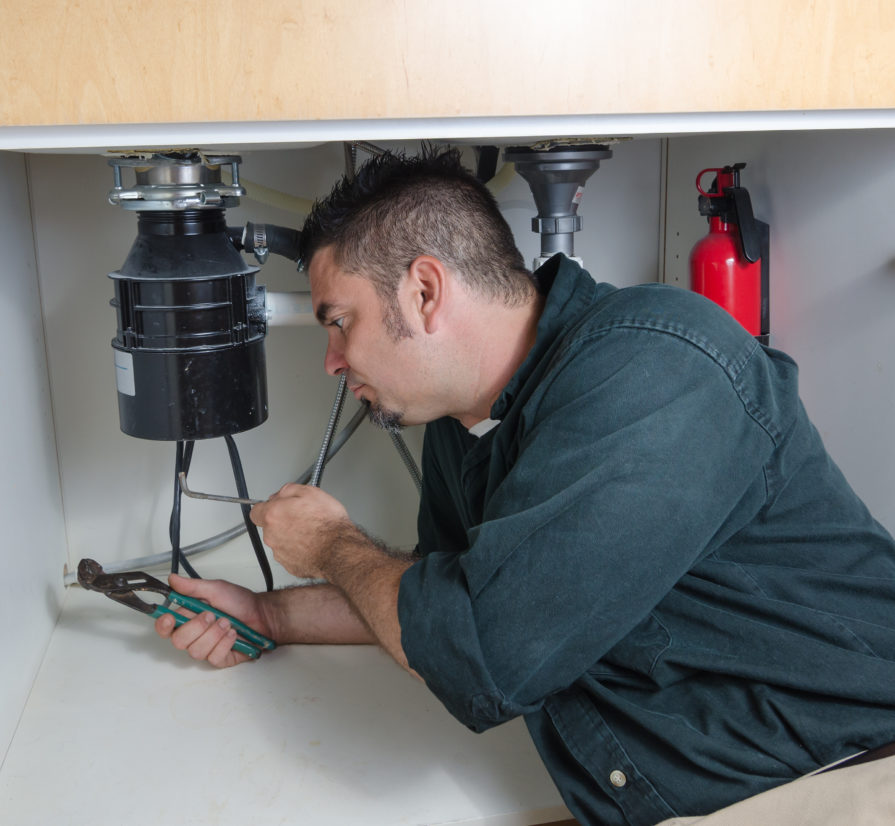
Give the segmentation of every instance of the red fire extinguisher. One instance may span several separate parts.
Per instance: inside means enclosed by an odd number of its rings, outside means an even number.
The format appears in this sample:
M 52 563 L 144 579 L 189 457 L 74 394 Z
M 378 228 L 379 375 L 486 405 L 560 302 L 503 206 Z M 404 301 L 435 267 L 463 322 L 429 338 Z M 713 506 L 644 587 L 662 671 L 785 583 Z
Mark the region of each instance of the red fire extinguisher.
M 740 186 L 740 171 L 746 163 L 738 163 L 731 166 L 704 169 L 696 176 L 696 186 L 699 193 L 698 211 L 709 219 L 709 233 L 695 245 L 690 255 L 691 289 L 723 307 L 765 345 L 769 342 L 769 225 L 755 219 L 748 190 Z M 717 174 L 708 192 L 701 185 L 702 177 L 711 171 Z

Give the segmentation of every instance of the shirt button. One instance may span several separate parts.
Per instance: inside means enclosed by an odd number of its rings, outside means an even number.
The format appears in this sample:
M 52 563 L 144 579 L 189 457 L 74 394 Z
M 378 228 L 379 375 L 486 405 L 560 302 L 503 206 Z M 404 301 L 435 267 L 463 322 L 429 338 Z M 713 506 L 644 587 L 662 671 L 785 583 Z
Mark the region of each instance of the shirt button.
M 626 775 L 621 770 L 613 770 L 609 776 L 610 781 L 613 786 L 620 788 L 626 785 L 627 781 Z

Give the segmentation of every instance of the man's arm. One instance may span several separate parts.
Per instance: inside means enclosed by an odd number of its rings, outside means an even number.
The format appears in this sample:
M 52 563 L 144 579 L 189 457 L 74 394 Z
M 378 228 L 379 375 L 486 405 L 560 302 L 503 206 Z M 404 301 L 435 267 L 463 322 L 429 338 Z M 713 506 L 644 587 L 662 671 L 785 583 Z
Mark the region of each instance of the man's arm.
M 378 642 L 404 669 L 410 671 L 401 643 L 401 630 L 398 618 L 397 603 L 401 577 L 415 559 L 410 555 L 393 552 L 372 540 L 353 524 L 347 521 L 334 528 L 335 534 L 322 555 L 320 563 L 320 575 L 337 588 Z
M 339 590 L 331 585 L 298 586 L 266 593 L 256 593 L 227 581 L 190 579 L 173 574 L 169 578 L 170 585 L 178 592 L 204 600 L 241 620 L 278 643 L 363 644 L 377 643 L 376 639 Z M 155 627 L 160 636 L 170 640 L 176 648 L 187 651 L 193 659 L 204 660 L 217 667 L 227 667 L 246 661 L 247 656 L 231 650 L 237 635 L 226 619 L 217 619 L 209 612 L 200 615 L 176 629 L 173 616 L 165 614 L 156 621 Z
M 252 519 L 264 530 L 264 541 L 273 549 L 276 560 L 295 576 L 327 580 L 327 584 L 296 587 L 260 594 L 224 581 L 193 580 L 173 575 L 170 580 L 176 591 L 205 600 L 274 639 L 278 644 L 299 643 L 346 644 L 379 643 L 403 668 L 410 670 L 402 648 L 397 609 L 398 592 L 402 575 L 414 561 L 412 555 L 394 553 L 366 535 L 350 521 L 341 503 L 319 489 L 289 484 L 267 501 L 252 508 Z M 169 614 L 156 620 L 156 632 L 195 658 L 223 668 L 246 661 L 247 657 L 231 650 L 236 634 L 226 620 L 216 620 L 211 613 L 204 613 L 177 629 Z
M 255 506 L 251 513 L 253 521 L 262 528 L 265 543 L 273 549 L 275 559 L 295 576 L 326 579 L 368 630 L 372 637 L 405 669 L 410 670 L 401 643 L 401 633 L 397 609 L 398 592 L 402 575 L 414 562 L 412 555 L 395 553 L 369 537 L 351 522 L 343 506 L 335 499 L 317 488 L 292 484 L 285 486 L 267 502 Z

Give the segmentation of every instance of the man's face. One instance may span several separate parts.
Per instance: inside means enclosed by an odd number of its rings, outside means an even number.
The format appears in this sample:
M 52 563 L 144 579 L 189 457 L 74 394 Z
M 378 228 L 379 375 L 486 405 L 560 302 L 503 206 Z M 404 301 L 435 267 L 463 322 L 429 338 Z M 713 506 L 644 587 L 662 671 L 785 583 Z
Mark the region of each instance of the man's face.
M 347 385 L 357 398 L 370 404 L 371 420 L 388 429 L 394 429 L 400 425 L 420 423 L 413 416 L 414 399 L 408 392 L 420 370 L 413 332 L 398 307 L 387 306 L 368 279 L 344 272 L 334 262 L 331 248 L 327 247 L 314 254 L 309 269 L 312 303 L 317 318 L 327 331 L 328 341 L 324 365 L 330 375 L 347 374 Z

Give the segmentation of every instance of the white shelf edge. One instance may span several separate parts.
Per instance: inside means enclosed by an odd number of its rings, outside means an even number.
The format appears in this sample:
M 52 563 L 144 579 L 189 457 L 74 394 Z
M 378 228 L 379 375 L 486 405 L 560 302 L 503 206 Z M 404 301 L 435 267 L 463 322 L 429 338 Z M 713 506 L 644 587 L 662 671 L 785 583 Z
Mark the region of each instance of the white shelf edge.
M 691 134 L 767 131 L 879 129 L 895 128 L 895 109 L 862 109 L 858 110 L 833 110 L 549 116 L 370 119 L 141 124 L 30 126 L 0 126 L 0 150 L 27 152 L 89 153 L 160 148 L 246 149 L 257 148 L 298 148 L 333 141 L 361 140 L 374 141 L 425 139 L 463 142 L 486 141 L 497 143 L 524 142 L 547 138 L 589 137 L 599 139 L 679 136 Z

